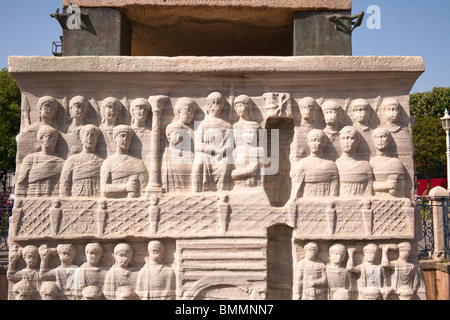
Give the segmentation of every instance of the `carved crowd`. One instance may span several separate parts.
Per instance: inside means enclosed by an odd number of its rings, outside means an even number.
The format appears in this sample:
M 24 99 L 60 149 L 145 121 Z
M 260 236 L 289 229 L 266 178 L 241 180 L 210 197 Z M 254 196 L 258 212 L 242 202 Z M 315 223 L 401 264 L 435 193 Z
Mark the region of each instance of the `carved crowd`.
M 269 156 L 261 134 L 266 124 L 254 120 L 252 111 L 257 108 L 264 109 L 265 120 L 272 118 L 293 118 L 290 94 L 264 94 L 265 106 L 256 106 L 252 99 L 245 95 L 238 96 L 230 103 L 239 119 L 232 124 L 220 115 L 227 101 L 219 92 L 213 92 L 207 97 L 203 120 L 193 125 L 196 112 L 200 109 L 193 98 L 179 98 L 173 108 L 174 120 L 165 127 L 165 146 L 160 143 L 161 112 L 169 98 L 164 96 L 134 99 L 130 104 L 112 97 L 104 99 L 100 106 L 82 96 L 75 96 L 64 109 L 63 126 L 57 116 L 60 105 L 56 99 L 48 96 L 40 98 L 37 104 L 39 119 L 31 124 L 25 113 L 25 127 L 18 137 L 18 167 L 16 189 L 17 195 L 40 196 L 136 198 L 154 190 L 163 192 L 190 191 L 194 192 L 231 190 L 236 186 L 254 187 L 263 185 L 265 175 L 272 174 L 269 168 L 280 170 L 277 156 Z M 399 102 L 393 98 L 378 99 L 374 107 L 365 99 L 347 100 L 343 106 L 334 100 L 318 100 L 307 97 L 298 100 L 299 119 L 294 119 L 295 126 L 289 154 L 291 185 L 290 202 L 302 197 L 355 196 L 408 197 L 407 174 L 412 164 L 412 144 L 409 119 Z M 277 152 L 281 143 L 272 137 L 271 148 Z

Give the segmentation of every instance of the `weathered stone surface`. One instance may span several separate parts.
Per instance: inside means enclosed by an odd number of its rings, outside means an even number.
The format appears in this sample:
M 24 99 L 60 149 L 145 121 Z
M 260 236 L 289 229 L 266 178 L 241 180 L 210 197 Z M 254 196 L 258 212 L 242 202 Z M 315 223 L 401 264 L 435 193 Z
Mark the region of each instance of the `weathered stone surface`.
M 61 57 L 10 57 L 9 68 L 23 93 L 21 131 L 18 137 L 17 198 L 11 223 L 9 280 L 12 300 L 32 288 L 35 300 L 50 297 L 61 299 L 292 299 L 425 299 L 426 293 L 417 256 L 419 217 L 413 202 L 413 175 L 409 92 L 416 79 L 424 70 L 423 59 L 416 57 L 323 57 Z

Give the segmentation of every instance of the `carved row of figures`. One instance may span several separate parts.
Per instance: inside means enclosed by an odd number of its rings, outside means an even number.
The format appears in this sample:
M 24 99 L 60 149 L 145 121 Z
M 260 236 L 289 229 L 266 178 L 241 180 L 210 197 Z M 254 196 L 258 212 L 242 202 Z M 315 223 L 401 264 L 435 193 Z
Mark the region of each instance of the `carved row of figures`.
M 408 242 L 404 242 L 397 245 L 377 245 L 373 243 L 366 244 L 363 249 L 363 259 L 361 264 L 354 265 L 354 258 L 355 248 L 347 248 L 341 243 L 333 244 L 329 249 L 329 262 L 325 264 L 317 258 L 319 247 L 316 242 L 310 242 L 304 246 L 305 255 L 303 259 L 297 261 L 294 272 L 293 300 L 384 300 L 392 299 L 392 295 L 399 300 L 416 300 L 419 288 L 424 285 L 421 267 L 409 261 L 412 245 Z M 389 262 L 388 250 L 398 250 L 398 259 Z M 377 257 L 381 247 L 382 254 L 381 263 L 377 265 Z
M 136 277 L 130 267 L 133 256 L 133 247 L 126 243 L 120 243 L 115 246 L 113 255 L 115 262 L 108 271 L 102 267 L 103 246 L 99 243 L 90 243 L 85 246 L 85 262 L 80 266 L 72 265 L 77 253 L 74 244 L 60 244 L 55 249 L 42 245 L 38 247 L 31 245 L 11 252 L 8 279 L 14 283 L 12 287 L 14 299 L 45 299 L 62 300 L 69 299 L 98 300 L 102 299 L 121 300 L 171 300 L 176 299 L 176 276 L 171 266 L 162 263 L 165 252 L 164 242 L 154 240 L 148 243 L 148 256 Z M 329 261 L 325 264 L 317 258 L 319 247 L 315 241 L 304 245 L 304 258 L 296 262 L 294 273 L 293 300 L 379 300 L 396 298 L 403 300 L 415 299 L 419 289 L 424 283 L 420 267 L 409 261 L 411 246 L 409 242 L 404 242 L 397 245 L 381 245 L 382 258 L 380 264 L 376 264 L 379 247 L 372 242 L 363 247 L 363 260 L 361 264 L 354 265 L 355 248 L 346 248 L 342 243 L 335 243 L 329 247 Z M 61 264 L 54 269 L 49 268 L 50 255 L 58 255 Z M 389 261 L 388 250 L 398 251 L 398 259 Z M 25 268 L 17 271 L 17 266 L 21 256 L 26 264 Z
M 194 130 L 192 123 L 198 106 L 194 99 L 180 98 L 174 106 L 175 119 L 166 128 L 166 147 L 160 160 L 159 129 L 161 111 L 167 97 L 158 98 L 154 109 L 147 99 L 134 99 L 130 107 L 132 125 L 117 124 L 121 102 L 114 98 L 107 98 L 102 103 L 102 124 L 98 127 L 92 124 L 85 124 L 85 117 L 88 101 L 83 97 L 75 97 L 70 101 L 69 108 L 73 121 L 60 139 L 61 133 L 56 127 L 54 121 L 57 108 L 56 98 L 44 97 L 38 101 L 40 116 L 38 122 L 29 126 L 18 138 L 19 157 L 16 190 L 17 195 L 43 196 L 140 197 L 144 191 L 156 190 L 160 185 L 165 192 L 193 190 L 193 192 L 231 190 L 235 184 L 250 187 L 263 186 L 265 174 L 275 174 L 279 171 L 276 140 L 272 139 L 272 155 L 268 157 L 267 148 L 258 136 L 263 125 L 252 119 L 253 101 L 247 95 L 238 96 L 232 103 L 240 120 L 232 125 L 220 117 L 226 101 L 221 93 L 213 92 L 207 97 L 206 116 Z M 388 115 L 389 126 L 372 130 L 369 124 L 369 104 L 360 98 L 349 105 L 352 114 L 360 114 L 360 122 L 354 120 L 353 127 L 347 126 L 341 129 L 342 108 L 335 100 L 327 100 L 321 104 L 312 98 L 304 98 L 299 101 L 301 124 L 296 127 L 290 152 L 292 187 L 292 199 L 301 196 L 371 195 L 382 194 L 404 197 L 405 166 L 411 165 L 398 157 L 400 146 L 405 147 L 410 159 L 412 150 L 411 133 L 399 123 L 400 105 L 395 99 L 386 99 L 381 105 Z M 316 115 L 321 107 L 327 127 L 317 130 Z M 37 138 L 42 150 L 26 155 L 26 144 L 34 146 Z M 277 95 L 266 108 L 275 111 L 274 103 L 287 103 Z M 62 143 L 68 151 L 67 159 L 59 153 Z M 154 112 L 152 128 L 147 125 L 150 111 Z M 397 141 L 394 136 L 397 132 L 404 132 Z M 279 112 L 284 117 L 293 112 Z M 27 140 L 31 134 L 36 140 Z

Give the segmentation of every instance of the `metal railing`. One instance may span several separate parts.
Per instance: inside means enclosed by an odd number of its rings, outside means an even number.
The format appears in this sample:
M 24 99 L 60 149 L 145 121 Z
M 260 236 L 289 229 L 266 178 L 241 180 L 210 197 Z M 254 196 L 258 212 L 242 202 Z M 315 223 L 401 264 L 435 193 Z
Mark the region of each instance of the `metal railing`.
M 7 201 L 3 199 L 1 200 L 0 201 L 0 252 L 7 252 L 9 247 L 8 246 L 9 220 L 11 216 L 12 212 L 12 205 L 5 202 Z
M 419 208 L 422 221 L 422 238 L 419 242 L 419 259 L 431 259 L 436 258 L 436 254 L 443 254 L 439 257 L 448 260 L 450 257 L 450 198 L 443 198 L 438 201 L 433 201 L 428 197 L 416 197 L 415 202 L 417 207 Z M 436 235 L 442 238 L 443 245 L 440 249 L 436 249 Z M 435 220 L 442 220 L 440 221 L 433 221 Z

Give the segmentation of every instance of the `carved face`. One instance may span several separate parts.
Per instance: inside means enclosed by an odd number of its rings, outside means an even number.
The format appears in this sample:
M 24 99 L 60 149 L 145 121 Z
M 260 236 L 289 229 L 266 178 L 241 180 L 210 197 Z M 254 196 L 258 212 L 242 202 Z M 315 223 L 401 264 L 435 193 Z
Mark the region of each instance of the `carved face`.
M 181 122 L 185 124 L 191 123 L 193 121 L 195 113 L 194 112 L 193 108 L 187 104 L 180 107 L 180 109 L 178 111 L 178 116 Z
M 236 112 L 237 113 L 239 117 L 243 117 L 244 119 L 247 115 L 248 117 L 249 109 L 248 103 L 243 102 L 239 102 L 235 104 L 235 108 Z
M 86 148 L 86 149 L 91 150 L 95 149 L 98 139 L 98 134 L 96 131 L 92 130 L 86 130 L 81 137 L 80 136 L 81 141 Z
M 208 114 L 215 116 L 219 116 L 224 106 L 224 102 L 222 96 L 218 95 L 213 95 L 215 96 L 210 96 L 208 99 Z
M 28 252 L 23 255 L 24 262 L 25 261 L 28 268 L 34 268 L 38 266 L 39 260 L 39 256 L 37 253 L 33 252 Z
M 336 265 L 339 265 L 343 261 L 345 254 L 346 253 L 340 250 L 331 250 L 330 253 L 329 258 L 330 256 L 330 262 L 331 262 Z
M 87 106 L 84 104 L 80 102 L 76 102 L 70 105 L 70 112 L 71 116 L 75 119 L 84 119 L 87 111 Z
M 119 149 L 123 151 L 127 151 L 129 149 L 131 142 L 131 137 L 132 137 L 131 133 L 130 133 L 126 131 L 122 131 L 117 134 L 115 138 L 116 145 Z
M 161 263 L 163 259 L 164 255 L 164 248 L 158 243 L 153 243 L 149 245 L 148 251 L 150 260 L 155 262 L 157 263 Z
M 333 125 L 338 124 L 339 120 L 339 114 L 338 110 L 334 109 L 328 109 L 324 111 L 324 116 L 326 124 L 331 125 Z
M 308 136 L 308 145 L 311 153 L 315 154 L 319 153 L 323 151 L 326 145 L 326 142 L 325 137 L 319 134 L 312 134 Z
M 371 249 L 365 249 L 364 252 L 364 259 L 366 262 L 373 263 L 375 261 L 376 255 L 376 251 Z
M 377 131 L 373 133 L 373 143 L 376 149 L 380 150 L 384 150 L 388 148 L 390 143 L 390 137 L 388 133 L 383 131 Z
M 34 292 L 30 289 L 17 289 L 19 290 L 14 290 L 14 294 L 15 300 L 31 300 Z
M 118 118 L 119 114 L 119 107 L 111 103 L 110 103 L 106 105 L 104 109 L 104 118 L 109 121 L 114 121 Z
M 58 251 L 58 255 L 60 260 L 62 264 L 66 265 L 70 265 L 72 262 L 74 258 L 74 254 L 72 250 L 68 247 L 64 247 L 63 249 L 59 250 Z
M 47 118 L 47 119 L 51 119 L 55 118 L 57 110 L 57 106 L 56 104 L 51 102 L 52 101 L 45 101 L 42 105 L 40 111 L 40 115 L 42 119 Z
M 56 132 L 47 132 L 42 135 L 41 140 L 42 148 L 48 150 L 52 150 L 56 147 L 57 139 L 58 141 L 58 136 Z
M 410 250 L 409 248 L 401 247 L 403 248 L 399 248 L 399 257 L 404 260 L 407 261 L 410 255 Z
M 399 108 L 397 105 L 393 104 L 385 107 L 385 112 L 386 120 L 390 123 L 395 123 L 398 121 L 400 113 Z
M 311 260 L 314 259 L 317 253 L 317 249 L 316 246 L 312 245 L 309 245 L 305 246 L 305 257 L 307 260 Z
M 351 154 L 355 152 L 358 145 L 358 140 L 355 133 L 353 132 L 344 132 L 346 131 L 340 133 L 340 144 L 342 151 L 346 153 Z
M 100 250 L 96 247 L 87 247 L 85 251 L 86 259 L 87 263 L 94 266 L 98 265 L 102 256 Z
M 127 250 L 121 250 L 116 253 L 115 254 L 115 259 L 118 266 L 124 268 L 128 266 L 131 261 L 131 259 L 132 253 Z
M 139 122 L 145 122 L 148 116 L 149 110 L 148 111 L 148 106 L 144 105 L 140 104 L 142 105 L 136 105 L 133 109 L 133 113 L 134 119 L 138 121 Z
M 360 123 L 364 123 L 368 122 L 370 114 L 369 111 L 369 106 L 365 105 L 358 105 L 353 107 L 352 112 L 353 116 L 353 120 Z
M 309 103 L 302 103 L 300 106 L 300 112 L 303 119 L 312 120 L 314 120 L 315 117 L 316 107 L 315 103 L 311 102 Z

